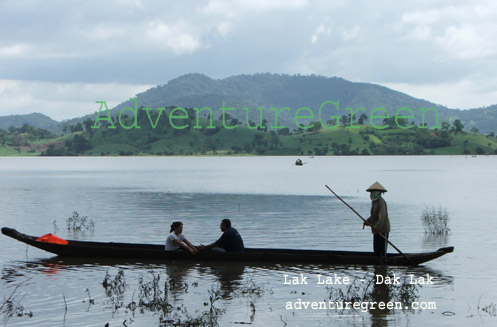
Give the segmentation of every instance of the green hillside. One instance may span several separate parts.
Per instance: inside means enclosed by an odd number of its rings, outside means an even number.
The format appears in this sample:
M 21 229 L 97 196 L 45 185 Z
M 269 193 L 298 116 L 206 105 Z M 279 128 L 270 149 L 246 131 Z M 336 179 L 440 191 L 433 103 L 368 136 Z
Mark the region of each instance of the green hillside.
M 45 115 L 38 113 L 30 113 L 32 114 L 18 115 L 14 115 L 4 116 L 0 117 L 0 129 L 7 130 L 11 127 L 18 128 L 22 127 L 24 124 L 38 128 L 48 130 L 55 133 L 59 133 L 63 130 L 59 122 L 56 121 Z
M 375 84 L 353 82 L 337 77 L 290 75 L 264 73 L 249 75 L 239 75 L 221 79 L 212 79 L 202 74 L 187 74 L 171 80 L 166 84 L 157 86 L 135 96 L 131 94 L 122 103 L 111 110 L 113 116 L 117 116 L 122 109 L 134 105 L 128 98 L 137 97 L 138 107 L 158 108 L 171 105 L 185 107 L 208 107 L 215 111 L 218 118 L 222 104 L 238 109 L 230 114 L 246 126 L 246 114 L 244 108 L 249 108 L 249 119 L 255 122 L 258 118 L 257 108 L 263 109 L 263 116 L 270 124 L 274 123 L 274 113 L 269 109 L 274 108 L 282 109 L 286 107 L 290 109 L 279 116 L 278 121 L 292 130 L 296 129 L 293 118 L 298 108 L 307 107 L 314 111 L 316 115 L 321 104 L 326 101 L 334 101 L 339 103 L 339 116 L 347 114 L 346 108 L 356 109 L 363 107 L 367 118 L 376 107 L 383 107 L 393 116 L 399 108 L 408 107 L 414 111 L 413 121 L 418 125 L 421 121 L 420 108 L 436 108 L 439 122 L 445 121 L 451 124 L 458 118 L 469 132 L 473 127 L 485 134 L 492 132 L 497 133 L 497 105 L 482 108 L 467 110 L 450 109 L 422 99 L 418 99 L 397 91 Z M 6 130 L 12 126 L 18 128 L 24 124 L 48 130 L 57 134 L 69 132 L 68 126 L 80 124 L 87 119 L 96 119 L 99 105 L 93 102 L 88 104 L 88 115 L 58 123 L 40 114 L 5 116 L 0 118 L 0 129 Z M 435 126 L 435 115 L 427 115 L 426 123 L 430 126 Z M 94 101 L 106 101 L 105 97 Z
M 464 132 L 461 124 L 456 123 L 452 125 L 444 122 L 441 129 L 431 129 L 414 126 L 409 129 L 402 129 L 392 124 L 387 129 L 379 129 L 366 125 L 353 124 L 355 128 L 350 128 L 350 122 L 341 120 L 341 127 L 333 128 L 313 122 L 312 127 L 293 132 L 287 128 L 279 129 L 272 128 L 270 123 L 252 130 L 242 125 L 233 116 L 226 120 L 224 126 L 222 121 L 201 119 L 197 122 L 193 109 L 187 109 L 188 117 L 176 121 L 176 125 L 184 128 L 173 128 L 167 121 L 173 106 L 163 112 L 164 116 L 158 120 L 158 112 L 152 112 L 150 118 L 141 110 L 138 116 L 123 118 L 122 125 L 116 120 L 97 123 L 88 119 L 82 124 L 69 127 L 72 133 L 59 138 L 49 132 L 27 126 L 7 132 L 0 132 L 0 155 L 35 155 L 64 156 L 81 155 L 85 156 L 120 155 L 314 155 L 420 155 L 427 154 L 456 155 L 469 154 L 474 155 L 497 154 L 497 139 L 493 133 L 482 135 L 473 130 L 473 133 Z M 140 128 L 127 129 L 123 126 L 140 126 Z M 156 128 L 152 127 L 150 121 L 157 122 Z M 403 121 L 403 127 L 409 126 L 409 122 Z
M 170 105 L 186 107 L 209 107 L 217 111 L 224 101 L 227 106 L 240 109 L 232 115 L 245 124 L 245 113 L 242 109 L 246 107 L 251 109 L 250 119 L 254 121 L 257 117 L 255 111 L 257 107 L 263 108 L 263 117 L 270 123 L 274 123 L 274 113 L 268 110 L 273 107 L 281 109 L 287 106 L 290 110 L 290 115 L 281 115 L 279 122 L 294 129 L 292 117 L 300 107 L 310 107 L 315 113 L 324 101 L 339 101 L 340 115 L 346 114 L 345 108 L 357 109 L 364 106 L 365 114 L 369 117 L 371 111 L 378 107 L 386 108 L 390 114 L 394 115 L 399 108 L 408 107 L 417 113 L 420 108 L 428 108 L 433 107 L 437 109 L 439 122 L 445 121 L 452 123 L 457 119 L 461 120 L 467 131 L 474 127 L 478 128 L 482 133 L 497 132 L 497 105 L 486 108 L 467 110 L 450 109 L 426 100 L 418 99 L 403 93 L 376 84 L 352 82 L 338 77 L 329 77 L 313 75 L 308 76 L 300 75 L 285 75 L 265 73 L 249 75 L 239 75 L 221 79 L 213 79 L 201 74 L 187 74 L 172 80 L 166 84 L 157 86 L 137 95 L 138 106 L 156 108 Z M 126 101 L 112 109 L 112 114 L 117 115 L 122 108 L 132 106 L 133 102 Z M 427 123 L 431 126 L 435 125 L 434 116 L 427 116 Z M 421 121 L 420 115 L 415 114 L 414 120 L 418 125 Z M 95 119 L 95 114 L 89 118 Z
M 250 109 L 249 119 L 254 120 L 258 118 L 256 108 L 261 107 L 263 117 L 270 123 L 274 123 L 274 113 L 269 108 L 289 108 L 289 112 L 279 115 L 279 123 L 295 130 L 293 117 L 299 108 L 308 107 L 317 115 L 320 105 L 326 101 L 339 101 L 339 116 L 347 113 L 346 108 L 355 108 L 364 107 L 366 116 L 376 107 L 385 107 L 392 115 L 401 107 L 409 107 L 416 111 L 421 107 L 436 107 L 436 105 L 427 101 L 414 98 L 402 93 L 377 85 L 365 83 L 355 83 L 336 77 L 311 76 L 291 75 L 266 74 L 240 75 L 219 80 L 215 80 L 200 74 L 188 74 L 172 80 L 167 84 L 153 88 L 137 95 L 138 106 L 156 108 L 171 105 L 187 107 L 208 107 L 219 113 L 219 109 L 224 102 L 226 106 L 238 109 L 230 114 L 245 124 L 246 118 L 243 110 L 244 106 Z M 117 115 L 123 107 L 135 106 L 133 102 L 127 101 L 111 110 L 113 115 Z M 429 116 L 428 123 L 433 126 L 434 120 Z M 414 121 L 420 122 L 419 115 Z M 438 106 L 443 111 L 444 107 Z

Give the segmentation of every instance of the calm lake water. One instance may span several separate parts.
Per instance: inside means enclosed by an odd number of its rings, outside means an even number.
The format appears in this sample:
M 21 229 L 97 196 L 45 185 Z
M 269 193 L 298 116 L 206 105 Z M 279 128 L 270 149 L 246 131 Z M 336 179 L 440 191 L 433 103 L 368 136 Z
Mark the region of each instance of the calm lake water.
M 459 326 L 478 325 L 495 326 L 497 295 L 496 265 L 497 157 L 434 156 L 386 157 L 325 157 L 303 158 L 304 167 L 294 166 L 295 157 L 204 158 L 0 158 L 0 225 L 15 228 L 26 234 L 39 235 L 56 232 L 61 238 L 163 244 L 172 221 L 181 220 L 184 224 L 184 233 L 193 244 L 210 243 L 220 236 L 219 221 L 228 216 L 243 237 L 247 247 L 295 248 L 372 251 L 372 236 L 359 219 L 323 186 L 328 185 L 365 217 L 369 216 L 370 200 L 366 188 L 377 180 L 389 190 L 384 197 L 388 204 L 392 229 L 390 240 L 404 252 L 432 251 L 445 246 L 455 246 L 455 252 L 418 267 L 390 267 L 311 265 L 194 263 L 173 262 L 169 263 L 63 259 L 0 235 L 2 323 L 12 326 L 121 326 L 168 326 L 179 319 L 198 318 L 218 308 L 217 323 L 221 326 L 236 326 L 243 323 L 255 326 L 347 326 L 351 325 L 366 326 Z M 435 303 L 437 308 L 381 310 L 328 310 L 298 309 L 298 302 L 316 302 L 332 299 L 349 299 L 355 296 L 360 300 L 402 301 L 403 305 Z M 444 208 L 449 212 L 451 233 L 445 237 L 425 236 L 420 216 L 427 207 Z M 171 305 L 171 312 L 165 313 L 150 306 L 135 308 L 130 304 L 144 298 L 145 286 L 151 286 L 154 278 L 167 283 L 167 300 Z M 406 284 L 389 288 L 368 284 L 375 274 L 422 277 L 428 274 L 433 278 L 434 285 L 410 286 Z M 79 234 L 66 229 L 66 220 L 74 211 L 94 221 L 94 230 Z M 317 274 L 350 278 L 354 285 L 316 285 Z M 284 285 L 284 275 L 302 274 L 309 277 L 309 285 Z M 18 314 L 9 318 L 6 301 L 11 295 Z M 107 273 L 115 284 L 112 290 L 102 285 Z

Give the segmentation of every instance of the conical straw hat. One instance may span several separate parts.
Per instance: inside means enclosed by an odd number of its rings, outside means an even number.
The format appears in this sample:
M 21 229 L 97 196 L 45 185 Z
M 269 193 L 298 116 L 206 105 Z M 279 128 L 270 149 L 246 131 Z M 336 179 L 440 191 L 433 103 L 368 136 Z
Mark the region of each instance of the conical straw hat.
M 369 192 L 376 190 L 378 191 L 387 192 L 387 191 L 379 182 L 375 182 L 374 184 L 369 187 L 366 191 Z

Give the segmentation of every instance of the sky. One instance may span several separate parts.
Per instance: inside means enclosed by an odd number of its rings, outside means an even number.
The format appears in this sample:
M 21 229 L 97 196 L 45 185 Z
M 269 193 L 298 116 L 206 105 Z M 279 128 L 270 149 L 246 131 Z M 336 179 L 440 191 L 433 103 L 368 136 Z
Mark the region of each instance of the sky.
M 263 0 L 157 1 L 135 0 L 71 1 L 0 0 L 0 116 L 40 112 L 56 120 L 75 118 L 99 110 L 95 101 L 107 101 L 110 108 L 147 89 L 188 73 L 201 73 L 216 79 L 242 74 L 264 73 L 297 74 L 311 74 L 341 77 L 354 82 L 376 83 L 450 108 L 469 109 L 497 104 L 497 2 L 479 0 L 469 1 L 341 0 L 321 1 L 299 0 Z

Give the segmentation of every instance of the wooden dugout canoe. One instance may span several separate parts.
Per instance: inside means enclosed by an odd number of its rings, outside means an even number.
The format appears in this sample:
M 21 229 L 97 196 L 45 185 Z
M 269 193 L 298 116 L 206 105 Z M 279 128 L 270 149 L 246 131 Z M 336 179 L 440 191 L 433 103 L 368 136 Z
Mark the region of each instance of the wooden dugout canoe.
M 432 252 L 404 254 L 409 260 L 399 254 L 388 254 L 385 261 L 369 252 L 341 251 L 315 250 L 277 249 L 265 248 L 246 248 L 244 252 L 228 252 L 224 253 L 208 252 L 200 252 L 193 256 L 183 251 L 165 251 L 163 245 L 106 242 L 92 242 L 68 240 L 68 244 L 59 244 L 37 241 L 37 237 L 23 234 L 12 228 L 3 227 L 2 233 L 17 240 L 40 249 L 62 256 L 97 258 L 95 257 L 150 259 L 165 260 L 227 261 L 252 262 L 263 262 L 282 263 L 286 262 L 305 263 L 350 264 L 373 265 L 381 264 L 392 265 L 418 265 L 437 258 L 453 251 L 455 247 L 444 247 Z

